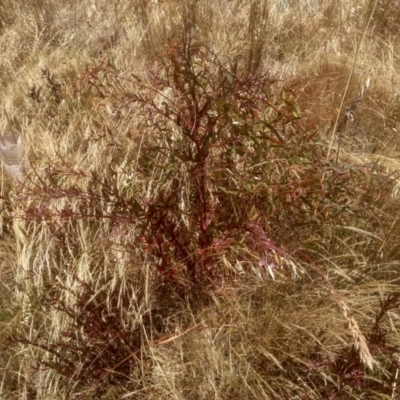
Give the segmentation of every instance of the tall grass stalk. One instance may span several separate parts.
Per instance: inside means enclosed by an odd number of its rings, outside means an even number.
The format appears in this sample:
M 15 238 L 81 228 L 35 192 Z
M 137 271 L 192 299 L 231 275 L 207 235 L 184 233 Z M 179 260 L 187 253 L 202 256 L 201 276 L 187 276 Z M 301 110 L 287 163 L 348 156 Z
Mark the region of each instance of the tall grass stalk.
M 337 131 L 339 123 L 340 118 L 343 118 L 342 114 L 343 114 L 344 105 L 347 99 L 348 90 L 352 81 L 356 67 L 358 62 L 358 58 L 360 50 L 363 44 L 371 23 L 376 7 L 378 3 L 378 0 L 375 0 L 368 19 L 367 20 L 360 39 L 357 46 L 352 67 L 345 87 L 343 92 L 341 95 L 341 101 L 338 110 L 336 114 L 336 118 L 332 130 L 331 137 L 327 153 L 327 160 L 329 160 L 334 141 L 337 135 Z M 339 161 L 341 142 L 342 132 L 340 132 L 336 157 L 336 165 Z

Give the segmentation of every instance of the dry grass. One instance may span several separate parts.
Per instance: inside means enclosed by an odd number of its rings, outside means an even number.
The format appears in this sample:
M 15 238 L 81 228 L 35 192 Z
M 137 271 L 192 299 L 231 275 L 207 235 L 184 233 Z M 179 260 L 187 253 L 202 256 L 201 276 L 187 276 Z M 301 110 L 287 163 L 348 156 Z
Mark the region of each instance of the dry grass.
M 23 184 L 3 188 L 0 251 L 0 399 L 323 399 L 399 398 L 399 251 L 398 188 L 392 180 L 399 174 L 400 2 L 393 0 L 341 0 L 336 2 L 276 0 L 263 1 L 121 0 L 64 1 L 48 0 L 19 2 L 2 0 L 0 4 L 0 135 L 22 135 L 33 168 Z M 279 220 L 272 205 L 271 224 L 264 229 L 278 248 L 272 251 L 265 233 L 251 233 L 226 251 L 223 243 L 214 261 L 216 274 L 197 288 L 183 267 L 185 260 L 207 250 L 196 249 L 171 266 L 171 274 L 183 271 L 178 280 L 166 276 L 134 218 L 141 208 L 164 193 L 178 192 L 181 219 L 177 226 L 192 227 L 187 211 L 192 203 L 189 172 L 180 166 L 174 181 L 164 180 L 168 171 L 160 172 L 164 152 L 145 164 L 151 145 L 167 148 L 169 141 L 157 141 L 140 106 L 116 91 L 112 73 L 124 78 L 125 92 L 136 90 L 133 77 L 138 78 L 148 97 L 152 83 L 150 70 L 162 73 L 169 43 L 180 40 L 188 28 L 195 32 L 196 40 L 215 53 L 224 65 L 257 75 L 268 71 L 281 87 L 291 88 L 302 117 L 301 126 L 316 139 L 315 149 L 324 156 L 330 155 L 321 170 L 321 186 L 333 168 L 338 168 L 337 182 L 348 172 L 350 186 L 341 195 L 349 204 L 338 203 L 336 217 L 328 206 L 309 216 L 302 205 Z M 299 183 L 300 190 L 308 190 L 301 164 L 278 158 L 280 147 L 271 151 L 271 177 Z M 259 265 L 256 253 L 268 247 L 270 270 Z M 153 100 L 159 105 L 172 93 L 160 90 Z M 142 199 L 142 204 L 123 203 L 126 199 Z M 289 142 L 293 131 L 280 133 Z

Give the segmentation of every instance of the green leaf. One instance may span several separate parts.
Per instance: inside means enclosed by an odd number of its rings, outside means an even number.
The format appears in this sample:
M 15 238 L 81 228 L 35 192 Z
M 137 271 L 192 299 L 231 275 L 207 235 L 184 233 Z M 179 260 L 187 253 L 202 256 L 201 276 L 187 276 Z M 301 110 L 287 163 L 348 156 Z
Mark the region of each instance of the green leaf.
M 285 143 L 285 141 L 281 136 L 275 127 L 269 123 L 263 120 L 259 121 L 261 122 L 277 137 L 282 145 L 286 144 Z
M 289 107 L 291 111 L 293 116 L 297 119 L 299 119 L 301 118 L 300 113 L 298 109 L 293 102 L 289 101 L 282 97 L 282 99 Z

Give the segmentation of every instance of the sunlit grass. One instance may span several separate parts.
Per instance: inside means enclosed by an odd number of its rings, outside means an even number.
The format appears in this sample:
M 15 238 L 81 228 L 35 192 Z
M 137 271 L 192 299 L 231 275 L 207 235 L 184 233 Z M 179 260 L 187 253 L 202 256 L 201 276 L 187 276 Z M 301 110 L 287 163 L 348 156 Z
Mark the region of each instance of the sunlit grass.
M 0 135 L 20 135 L 32 166 L 23 184 L 3 178 L 0 250 L 0 399 L 119 399 L 126 398 L 167 399 L 255 399 L 398 398 L 399 289 L 398 210 L 399 100 L 399 5 L 397 1 L 227 1 L 65 1 L 48 0 L 19 2 L 3 0 L 0 5 Z M 187 32 L 194 36 L 191 44 L 195 62 L 196 90 L 215 100 L 203 126 L 215 126 L 224 134 L 209 137 L 211 150 L 202 152 L 189 139 L 196 127 L 184 125 L 191 117 L 190 76 L 177 66 L 185 56 L 179 49 Z M 242 92 L 233 76 L 259 84 L 265 75 L 270 83 L 265 100 L 257 90 Z M 254 144 L 259 133 L 269 133 L 259 149 Z M 256 124 L 261 114 L 270 124 L 268 131 Z M 235 105 L 255 93 L 244 110 Z M 239 130 L 252 120 L 253 134 Z M 209 179 L 203 191 L 199 190 L 201 177 Z M 223 97 L 232 86 L 240 89 Z

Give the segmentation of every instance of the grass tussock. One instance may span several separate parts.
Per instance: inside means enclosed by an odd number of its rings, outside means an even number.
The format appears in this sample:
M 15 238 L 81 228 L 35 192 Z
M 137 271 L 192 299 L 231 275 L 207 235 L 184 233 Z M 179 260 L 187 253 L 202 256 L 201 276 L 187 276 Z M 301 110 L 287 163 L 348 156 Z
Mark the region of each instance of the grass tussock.
M 399 295 L 398 142 L 399 75 L 398 1 L 320 1 L 130 1 L 26 1 L 20 4 L 5 0 L 0 3 L 0 76 L 1 98 L 0 127 L 2 136 L 21 136 L 30 163 L 23 181 L 2 174 L 0 260 L 0 397 L 7 399 L 326 399 L 399 398 Z

